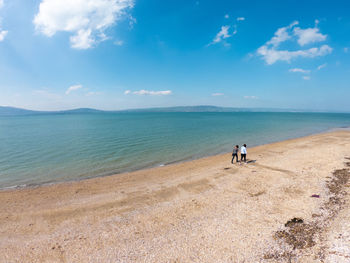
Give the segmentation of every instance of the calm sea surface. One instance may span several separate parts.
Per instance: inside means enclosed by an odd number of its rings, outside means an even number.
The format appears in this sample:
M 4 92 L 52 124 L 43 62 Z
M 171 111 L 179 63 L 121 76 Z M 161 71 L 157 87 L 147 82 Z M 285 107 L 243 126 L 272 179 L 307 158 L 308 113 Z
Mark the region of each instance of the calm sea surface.
M 246 143 L 249 147 L 325 131 L 333 128 L 350 127 L 350 114 L 306 113 L 250 113 L 240 112 L 238 113 L 117 113 L 42 115 L 0 117 L 0 188 L 76 180 L 93 177 L 108 175 L 208 156 L 230 151 L 233 145 Z

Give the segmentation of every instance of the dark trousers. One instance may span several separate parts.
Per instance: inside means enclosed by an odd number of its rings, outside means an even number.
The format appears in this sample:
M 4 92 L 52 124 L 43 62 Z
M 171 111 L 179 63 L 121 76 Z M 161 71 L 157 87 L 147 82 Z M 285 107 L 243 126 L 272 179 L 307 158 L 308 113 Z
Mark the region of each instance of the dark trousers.
M 232 154 L 232 158 L 231 162 L 232 164 L 236 156 L 236 162 L 238 162 L 238 154 L 236 153 L 237 154 Z
M 241 162 L 243 159 L 245 163 L 246 161 L 246 154 L 241 154 Z

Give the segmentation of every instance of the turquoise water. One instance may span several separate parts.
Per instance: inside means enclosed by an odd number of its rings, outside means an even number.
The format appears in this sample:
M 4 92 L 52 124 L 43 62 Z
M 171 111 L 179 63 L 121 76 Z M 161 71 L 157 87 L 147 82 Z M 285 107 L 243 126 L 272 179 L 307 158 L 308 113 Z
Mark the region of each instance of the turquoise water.
M 208 156 L 230 151 L 233 145 L 246 143 L 249 147 L 320 132 L 335 128 L 350 126 L 350 114 L 310 113 L 257 113 L 239 112 L 237 113 L 117 113 L 42 115 L 0 117 L 0 188 L 76 180 L 93 177 L 108 175 Z

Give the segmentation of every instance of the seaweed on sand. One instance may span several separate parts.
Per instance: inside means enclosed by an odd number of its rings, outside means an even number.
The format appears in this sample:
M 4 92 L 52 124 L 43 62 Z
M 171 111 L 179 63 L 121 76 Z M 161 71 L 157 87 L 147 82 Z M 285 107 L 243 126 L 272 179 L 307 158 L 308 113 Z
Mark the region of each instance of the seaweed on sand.
M 344 189 L 350 179 L 350 168 L 345 168 L 343 169 L 339 169 L 334 171 L 330 181 L 328 181 L 326 185 L 329 195 L 328 199 L 323 204 L 320 208 L 320 210 L 324 211 L 321 215 L 313 216 L 312 222 L 306 223 L 302 218 L 294 218 L 286 222 L 284 229 L 275 232 L 274 237 L 275 240 L 279 241 L 280 246 L 278 250 L 274 250 L 267 253 L 262 257 L 265 259 L 292 262 L 292 260 L 297 258 L 298 254 L 302 253 L 302 250 L 315 246 L 320 235 L 325 227 L 342 208 L 344 204 L 344 197 L 347 193 Z M 345 162 L 346 167 L 350 167 L 350 162 Z M 347 156 L 345 159 L 350 160 Z M 323 257 L 320 253 L 319 257 Z

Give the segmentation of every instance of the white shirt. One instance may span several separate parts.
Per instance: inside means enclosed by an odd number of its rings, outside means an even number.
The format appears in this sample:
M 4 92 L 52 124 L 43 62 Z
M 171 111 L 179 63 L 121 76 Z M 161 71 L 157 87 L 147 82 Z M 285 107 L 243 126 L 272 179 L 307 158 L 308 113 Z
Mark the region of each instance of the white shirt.
M 247 154 L 247 152 L 246 147 L 242 146 L 241 149 L 241 154 Z

